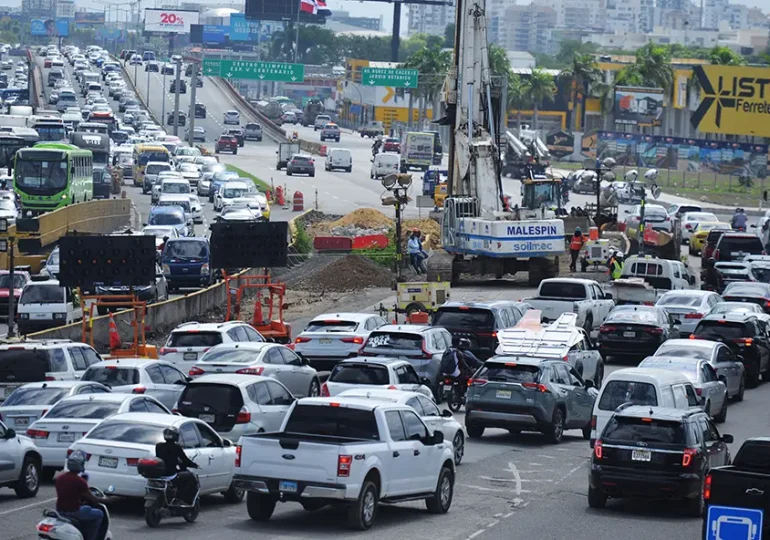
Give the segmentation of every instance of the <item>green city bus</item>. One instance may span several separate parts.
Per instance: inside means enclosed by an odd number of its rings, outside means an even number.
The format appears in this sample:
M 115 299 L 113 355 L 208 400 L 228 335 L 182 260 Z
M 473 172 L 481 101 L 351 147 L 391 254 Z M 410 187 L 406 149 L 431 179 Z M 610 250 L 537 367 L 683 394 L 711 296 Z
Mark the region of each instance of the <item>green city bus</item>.
M 17 151 L 14 160 L 14 188 L 21 201 L 23 217 L 34 216 L 69 205 L 93 200 L 93 159 L 91 150 L 84 150 L 73 145 L 62 143 L 41 143 L 29 148 L 23 148 Z

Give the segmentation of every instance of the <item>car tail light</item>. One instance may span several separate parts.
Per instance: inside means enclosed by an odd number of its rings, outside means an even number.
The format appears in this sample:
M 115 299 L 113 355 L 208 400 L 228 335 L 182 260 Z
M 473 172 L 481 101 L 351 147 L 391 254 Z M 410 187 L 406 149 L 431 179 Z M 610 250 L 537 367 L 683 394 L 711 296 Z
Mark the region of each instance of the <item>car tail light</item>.
M 692 230 L 692 225 L 690 224 L 686 224 L 685 226 L 687 230 Z M 667 216 L 666 220 L 669 221 L 669 219 Z
M 242 424 L 249 423 L 251 419 L 251 415 L 249 411 L 244 407 L 242 407 L 237 416 L 236 420 L 236 424 Z
M 321 397 L 330 397 L 330 394 L 327 383 L 323 383 L 321 387 L 320 394 Z
M 712 476 L 709 472 L 706 476 L 704 480 L 703 494 L 704 500 L 709 501 L 711 494 L 712 480 Z
M 132 393 L 137 394 L 143 394 L 146 392 L 146 388 L 142 386 L 136 386 L 132 391 Z
M 240 467 L 241 465 L 242 450 L 242 446 L 240 445 L 236 445 L 235 450 L 235 467 Z
M 617 330 L 617 326 L 607 325 L 601 325 L 599 331 L 601 333 L 608 333 L 613 332 Z
M 527 383 L 522 383 L 522 387 L 529 389 L 538 391 L 542 393 L 549 393 L 548 389 L 545 385 L 531 382 L 525 382 Z
M 422 347 L 422 357 L 425 359 L 432 359 L 433 355 L 425 348 L 425 344 L 423 342 Z
M 468 386 L 475 386 L 482 387 L 489 383 L 488 382 L 488 381 L 484 379 L 469 379 L 468 384 Z
M 705 316 L 701 313 L 696 313 L 687 313 L 684 318 L 687 319 L 701 319 Z
M 594 454 L 595 458 L 601 460 L 603 455 L 603 444 L 601 439 L 599 439 L 595 441 L 594 448 Z
M 648 327 L 643 329 L 645 332 L 654 335 L 662 335 L 663 331 L 663 329 L 659 327 Z
M 694 458 L 697 454 L 698 450 L 694 448 L 685 448 L 684 453 L 682 459 L 682 467 L 686 467 L 690 466 Z
M 311 340 L 311 338 L 305 337 L 300 337 L 302 336 L 295 338 L 295 343 L 303 343 L 310 342 Z
M 346 343 L 363 344 L 363 337 L 358 336 L 354 337 L 341 338 L 341 342 Z
M 126 458 L 126 462 L 127 466 L 132 467 L 136 467 L 138 466 L 139 458 Z
M 591 420 L 591 428 L 592 430 L 596 430 L 597 426 L 597 417 L 596 415 L 592 415 Z
M 715 249 L 713 253 L 713 258 L 717 260 L 719 260 L 719 257 L 720 253 L 719 249 Z
M 352 455 L 338 455 L 338 464 L 337 477 L 349 477 L 352 460 Z
M 178 352 L 177 348 L 172 348 L 162 347 L 159 352 L 160 355 L 164 355 Z
M 47 431 L 35 429 L 28 429 L 26 433 L 27 433 L 27 436 L 33 439 L 47 439 L 49 435 L 49 432 Z
M 753 343 L 753 338 L 740 338 L 736 339 L 731 340 L 738 345 L 751 346 Z
M 41 523 L 37 525 L 37 530 L 41 533 L 52 533 L 55 528 L 55 524 L 51 523 Z
M 55 377 L 50 376 L 46 376 L 45 379 L 45 381 L 54 381 L 56 380 Z
M 254 367 L 244 368 L 236 371 L 237 374 L 258 375 L 260 375 L 264 372 L 264 368 L 263 366 L 261 367 Z
M 695 391 L 698 396 L 701 396 L 702 394 L 702 388 L 696 386 Z
M 206 372 L 205 371 L 199 367 L 195 366 L 188 371 L 189 376 L 198 376 L 202 375 Z
M 450 385 L 453 384 L 453 379 L 451 378 L 445 378 L 444 380 L 444 384 Z M 0 415 L 0 420 L 2 419 Z

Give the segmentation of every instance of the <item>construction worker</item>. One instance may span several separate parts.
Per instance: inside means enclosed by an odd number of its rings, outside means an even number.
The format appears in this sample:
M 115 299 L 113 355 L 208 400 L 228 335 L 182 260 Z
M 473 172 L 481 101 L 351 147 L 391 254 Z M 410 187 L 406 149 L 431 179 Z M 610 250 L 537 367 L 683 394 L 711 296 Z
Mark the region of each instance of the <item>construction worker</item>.
M 609 267 L 610 277 L 611 280 L 615 280 L 620 278 L 622 273 L 624 256 L 622 252 L 615 252 L 611 258 Z
M 571 253 L 570 271 L 575 272 L 577 260 L 581 250 L 586 241 L 585 237 L 582 233 L 580 227 L 576 227 L 573 236 L 570 241 L 570 255 Z

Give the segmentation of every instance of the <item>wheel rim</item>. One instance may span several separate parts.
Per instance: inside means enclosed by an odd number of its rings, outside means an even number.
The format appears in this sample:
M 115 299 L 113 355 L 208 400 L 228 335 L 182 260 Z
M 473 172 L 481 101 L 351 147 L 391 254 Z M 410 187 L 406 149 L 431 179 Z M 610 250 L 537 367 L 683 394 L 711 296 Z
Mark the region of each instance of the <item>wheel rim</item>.
M 442 477 L 440 492 L 440 501 L 443 508 L 446 508 L 449 504 L 451 496 L 451 483 L 449 478 L 449 474 L 444 474 Z
M 313 397 L 318 397 L 320 392 L 319 391 L 319 386 L 316 380 L 311 385 L 310 396 Z
M 371 522 L 373 518 L 375 505 L 375 500 L 374 493 L 370 490 L 368 490 L 364 497 L 363 511 L 362 512 L 364 521 L 367 523 Z
M 453 443 L 455 451 L 455 463 L 458 464 L 461 460 L 464 455 L 464 439 L 462 435 L 458 432 L 455 437 Z
M 39 481 L 39 477 L 37 467 L 32 463 L 27 465 L 25 473 L 25 481 L 26 485 L 29 490 L 33 491 L 38 488 Z
M 561 414 L 558 414 L 555 422 L 554 423 L 554 436 L 556 439 L 560 439 L 562 435 L 563 431 L 563 420 Z

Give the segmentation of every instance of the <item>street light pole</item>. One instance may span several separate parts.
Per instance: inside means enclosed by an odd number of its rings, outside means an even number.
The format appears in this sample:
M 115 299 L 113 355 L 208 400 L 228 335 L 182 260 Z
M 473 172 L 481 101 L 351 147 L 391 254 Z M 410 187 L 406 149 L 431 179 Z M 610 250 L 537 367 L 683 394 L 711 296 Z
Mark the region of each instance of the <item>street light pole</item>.
M 9 237 L 8 240 L 9 268 L 9 285 L 8 308 L 8 322 L 7 337 L 14 337 L 15 335 L 14 327 L 15 315 L 15 303 L 14 270 L 15 262 L 14 251 L 15 237 Z
M 181 69 L 181 62 L 177 60 L 175 63 L 175 72 L 176 76 L 175 83 L 175 98 L 174 121 L 173 132 L 174 136 L 178 136 L 179 109 L 180 103 Z
M 167 95 L 166 97 L 166 75 L 167 74 L 163 73 L 162 86 L 162 105 L 161 122 L 166 122 L 166 118 L 165 112 Z
M 190 99 L 190 104 L 188 118 L 189 122 L 188 131 L 188 143 L 192 148 L 194 145 L 194 138 L 195 116 L 196 101 L 197 75 L 198 67 L 197 63 L 193 63 L 192 65 Z

